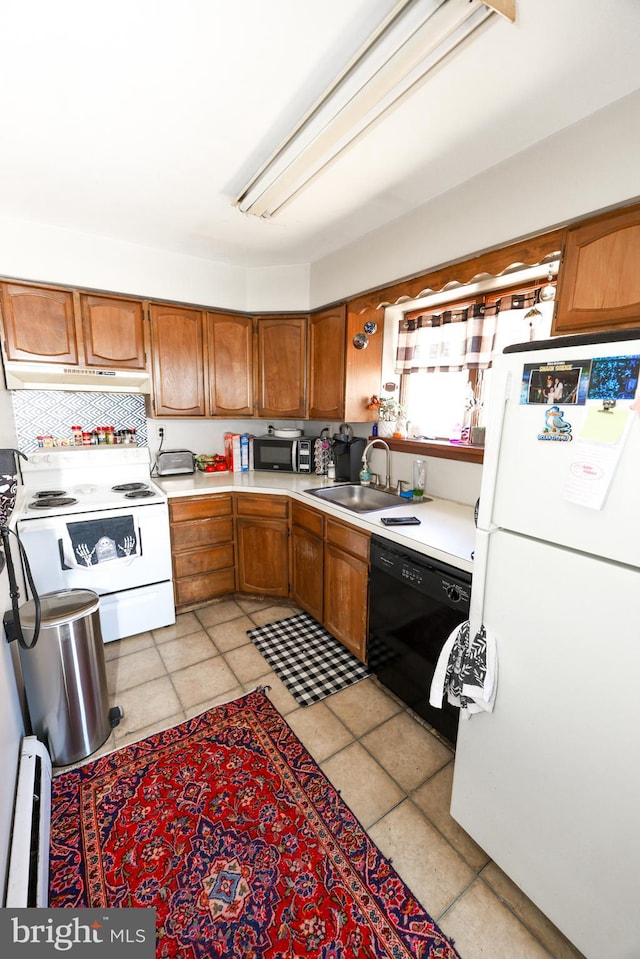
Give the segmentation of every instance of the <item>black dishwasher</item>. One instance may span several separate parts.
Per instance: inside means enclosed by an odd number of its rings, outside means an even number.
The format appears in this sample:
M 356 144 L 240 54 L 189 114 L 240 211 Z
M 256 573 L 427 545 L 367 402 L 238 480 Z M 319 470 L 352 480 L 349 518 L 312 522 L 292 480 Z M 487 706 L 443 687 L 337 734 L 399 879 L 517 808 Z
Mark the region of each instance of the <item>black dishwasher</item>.
M 442 709 L 431 707 L 428 700 L 432 678 L 439 655 L 447 639 L 455 627 L 468 618 L 472 575 L 378 536 L 373 536 L 371 543 L 370 603 L 369 616 L 369 667 L 381 682 L 454 745 L 456 740 L 459 711 L 445 700 Z

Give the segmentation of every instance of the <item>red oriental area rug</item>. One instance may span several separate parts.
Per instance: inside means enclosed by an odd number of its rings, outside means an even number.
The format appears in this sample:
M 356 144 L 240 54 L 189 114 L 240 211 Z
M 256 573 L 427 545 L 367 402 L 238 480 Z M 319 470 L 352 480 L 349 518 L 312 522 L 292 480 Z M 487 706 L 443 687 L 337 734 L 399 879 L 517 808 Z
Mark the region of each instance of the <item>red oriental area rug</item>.
M 50 906 L 55 907 L 156 907 L 158 957 L 242 959 L 292 959 L 306 956 L 321 959 L 456 959 L 457 953 L 371 840 L 262 690 L 253 693 L 53 778 Z

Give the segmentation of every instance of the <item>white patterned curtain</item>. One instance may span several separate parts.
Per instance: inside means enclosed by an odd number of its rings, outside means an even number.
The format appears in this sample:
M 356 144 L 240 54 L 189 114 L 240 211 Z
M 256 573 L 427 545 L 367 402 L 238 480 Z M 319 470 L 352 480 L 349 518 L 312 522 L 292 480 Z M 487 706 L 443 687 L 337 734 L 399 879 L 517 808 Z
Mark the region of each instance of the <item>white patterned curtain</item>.
M 505 295 L 488 303 L 477 302 L 437 314 L 424 314 L 400 321 L 395 367 L 395 373 L 405 374 L 415 372 L 453 372 L 468 369 L 482 370 L 490 367 L 493 355 L 508 345 L 549 336 L 551 304 L 539 302 L 540 287 L 522 294 Z M 549 323 L 539 321 L 545 319 L 544 314 L 549 317 Z

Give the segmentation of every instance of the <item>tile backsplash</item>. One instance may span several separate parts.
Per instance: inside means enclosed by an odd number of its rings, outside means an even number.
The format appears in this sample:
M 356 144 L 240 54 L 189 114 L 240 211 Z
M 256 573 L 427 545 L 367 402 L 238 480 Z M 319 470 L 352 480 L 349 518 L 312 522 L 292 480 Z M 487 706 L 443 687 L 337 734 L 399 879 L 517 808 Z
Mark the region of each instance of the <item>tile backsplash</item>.
M 36 437 L 40 435 L 51 435 L 55 438 L 70 438 L 72 425 L 79 424 L 83 430 L 91 430 L 100 425 L 113 425 L 115 429 L 135 429 L 138 446 L 147 446 L 147 423 L 144 394 L 86 393 L 59 391 L 11 390 L 19 449 L 25 454 L 38 448 Z

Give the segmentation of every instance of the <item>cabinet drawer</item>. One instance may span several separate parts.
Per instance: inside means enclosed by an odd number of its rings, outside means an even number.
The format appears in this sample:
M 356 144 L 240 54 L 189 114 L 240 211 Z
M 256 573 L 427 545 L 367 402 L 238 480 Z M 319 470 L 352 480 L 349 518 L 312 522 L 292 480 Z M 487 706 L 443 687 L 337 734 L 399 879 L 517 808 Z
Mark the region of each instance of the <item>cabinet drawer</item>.
M 236 511 L 238 516 L 288 518 L 289 502 L 288 497 L 282 496 L 274 496 L 262 494 L 255 495 L 238 495 L 236 498 Z
M 177 579 L 187 576 L 191 576 L 234 566 L 234 549 L 232 543 L 208 549 L 197 549 L 176 553 L 174 557 L 174 572 Z
M 170 518 L 173 523 L 196 519 L 232 515 L 232 502 L 231 495 L 222 495 L 214 497 L 204 496 L 189 498 L 169 499 Z
M 204 602 L 212 598 L 233 592 L 235 588 L 235 578 L 233 569 L 223 569 L 218 571 L 213 571 L 206 574 L 183 578 L 174 582 L 174 587 L 176 606 L 179 607 L 195 603 Z
M 231 516 L 198 520 L 191 522 L 181 523 L 171 526 L 171 538 L 173 552 L 194 547 L 215 545 L 233 541 L 233 521 Z
M 369 558 L 369 544 L 370 538 L 369 534 L 363 532 L 353 527 L 347 526 L 332 520 L 327 520 L 327 533 L 326 537 L 328 543 L 341 549 L 350 554 L 367 562 Z
M 322 537 L 324 529 L 324 517 L 322 513 L 312 508 L 304 506 L 296 501 L 292 502 L 292 523 L 299 526 L 316 535 Z

